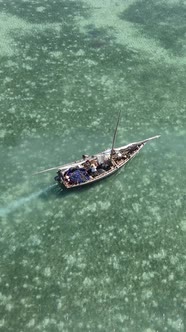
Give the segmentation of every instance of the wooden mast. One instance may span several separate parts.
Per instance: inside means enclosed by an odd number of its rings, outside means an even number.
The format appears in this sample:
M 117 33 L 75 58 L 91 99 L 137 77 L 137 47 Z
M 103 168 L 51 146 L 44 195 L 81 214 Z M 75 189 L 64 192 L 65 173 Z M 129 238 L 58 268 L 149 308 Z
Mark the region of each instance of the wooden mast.
M 114 133 L 112 144 L 111 152 L 110 157 L 111 160 L 112 158 L 112 156 L 114 151 L 114 147 L 116 136 L 118 126 L 120 118 L 121 111 L 120 109 L 120 113 L 119 111 L 116 127 Z

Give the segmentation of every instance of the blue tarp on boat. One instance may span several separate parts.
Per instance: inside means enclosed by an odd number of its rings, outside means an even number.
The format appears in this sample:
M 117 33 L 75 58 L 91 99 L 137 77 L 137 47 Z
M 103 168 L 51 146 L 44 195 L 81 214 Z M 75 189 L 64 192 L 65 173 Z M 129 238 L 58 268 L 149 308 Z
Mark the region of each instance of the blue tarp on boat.
M 90 179 L 90 177 L 87 172 L 84 168 L 81 168 L 73 170 L 69 169 L 67 173 L 67 174 L 69 177 L 71 183 L 76 184 L 82 183 L 85 182 Z

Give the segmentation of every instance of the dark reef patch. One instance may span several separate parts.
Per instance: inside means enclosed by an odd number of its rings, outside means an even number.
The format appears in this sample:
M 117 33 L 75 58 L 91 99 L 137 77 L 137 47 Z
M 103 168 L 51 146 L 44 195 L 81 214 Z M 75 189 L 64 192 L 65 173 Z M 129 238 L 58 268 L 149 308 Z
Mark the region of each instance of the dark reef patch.
M 171 51 L 175 55 L 181 56 L 185 53 L 185 49 L 184 45 L 186 29 L 186 5 L 181 1 L 177 4 L 169 4 L 165 2 L 155 2 L 151 0 L 141 0 L 134 3 L 125 10 L 120 16 L 120 18 L 131 22 L 137 24 L 142 33 L 148 37 L 156 39 L 164 48 Z

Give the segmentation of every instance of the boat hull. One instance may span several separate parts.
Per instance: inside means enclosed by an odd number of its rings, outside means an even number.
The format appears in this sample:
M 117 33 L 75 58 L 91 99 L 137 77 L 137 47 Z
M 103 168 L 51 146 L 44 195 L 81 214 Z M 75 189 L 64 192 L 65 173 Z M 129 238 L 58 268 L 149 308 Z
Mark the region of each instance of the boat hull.
M 104 172 L 104 173 L 99 174 L 92 178 L 84 182 L 75 184 L 71 184 L 63 178 L 59 181 L 58 182 L 60 186 L 61 187 L 65 187 L 68 189 L 70 189 L 84 186 L 89 185 L 104 179 L 109 176 L 110 176 L 115 173 L 120 169 L 125 166 L 128 162 L 136 156 L 144 146 L 146 143 L 147 142 L 143 143 L 142 143 L 135 148 L 135 150 L 130 153 L 127 158 L 124 158 L 124 157 L 119 160 L 116 160 L 116 158 L 113 158 L 113 164 L 109 170 Z M 122 148 L 118 148 L 117 151 L 118 152 L 122 152 Z M 95 154 L 94 159 L 97 157 Z

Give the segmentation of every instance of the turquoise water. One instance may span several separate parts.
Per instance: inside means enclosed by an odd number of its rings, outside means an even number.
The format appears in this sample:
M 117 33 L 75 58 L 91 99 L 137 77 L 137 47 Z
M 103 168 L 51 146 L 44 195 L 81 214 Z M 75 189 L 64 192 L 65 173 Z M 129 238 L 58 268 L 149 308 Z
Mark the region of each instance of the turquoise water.
M 0 147 L 1 168 L 0 213 L 0 332 L 69 332 L 73 331 L 144 332 L 184 332 L 186 328 L 186 299 L 185 294 L 186 244 L 186 166 L 185 146 L 186 142 L 186 46 L 185 42 L 186 24 L 186 5 L 184 1 L 85 0 L 81 1 L 59 0 L 53 1 L 45 0 L 0 0 Z M 84 152 L 92 154 L 111 147 L 113 133 L 119 109 L 122 113 L 116 146 L 160 134 L 161 138 L 146 145 L 137 157 L 117 174 L 93 186 L 73 191 L 60 191 L 53 181 L 55 171 L 33 177 L 33 172 L 79 159 Z

